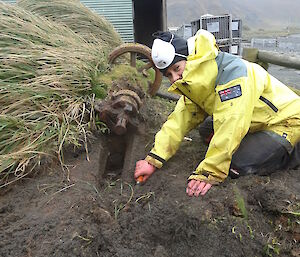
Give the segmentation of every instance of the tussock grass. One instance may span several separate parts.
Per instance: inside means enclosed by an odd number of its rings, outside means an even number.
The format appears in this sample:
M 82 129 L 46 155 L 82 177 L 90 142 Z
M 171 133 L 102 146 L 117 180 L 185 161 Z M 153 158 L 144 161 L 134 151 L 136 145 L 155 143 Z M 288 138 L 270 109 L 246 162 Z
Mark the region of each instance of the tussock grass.
M 233 189 L 234 193 L 236 206 L 237 210 L 236 210 L 241 216 L 242 217 L 247 220 L 248 218 L 248 214 L 245 203 L 244 199 L 239 189 L 238 189 L 235 185 Z
M 103 17 L 97 14 L 85 6 L 78 0 L 21 0 L 16 3 L 21 7 L 34 13 L 50 19 L 59 23 L 66 25 L 89 42 L 97 43 L 98 42 L 104 43 L 111 49 L 120 45 L 122 41 L 118 33 L 114 29 L 112 25 Z
M 107 68 L 106 54 L 102 45 L 89 43 L 69 28 L 47 19 L 33 14 L 18 7 L 0 2 L 0 150 L 0 187 L 7 185 L 9 174 L 14 173 L 17 179 L 25 175 L 45 157 L 52 157 L 60 159 L 62 147 L 67 144 L 78 146 L 85 143 L 90 128 L 94 126 L 93 101 L 92 88 L 97 85 L 98 78 Z

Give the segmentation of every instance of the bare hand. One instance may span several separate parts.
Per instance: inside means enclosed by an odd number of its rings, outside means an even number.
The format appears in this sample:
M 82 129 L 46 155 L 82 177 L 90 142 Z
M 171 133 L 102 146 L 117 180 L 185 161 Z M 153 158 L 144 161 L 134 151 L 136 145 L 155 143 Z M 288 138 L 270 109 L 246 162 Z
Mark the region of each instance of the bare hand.
M 194 180 L 190 180 L 186 189 L 186 192 L 189 196 L 193 196 L 198 197 L 200 195 L 205 195 L 212 186 L 212 185 L 203 181 Z
M 149 163 L 145 160 L 141 160 L 137 162 L 136 165 L 134 176 L 135 179 L 141 182 L 145 182 L 154 172 L 156 169 L 156 167 L 155 167 Z M 141 178 L 141 180 L 137 179 L 140 178 Z

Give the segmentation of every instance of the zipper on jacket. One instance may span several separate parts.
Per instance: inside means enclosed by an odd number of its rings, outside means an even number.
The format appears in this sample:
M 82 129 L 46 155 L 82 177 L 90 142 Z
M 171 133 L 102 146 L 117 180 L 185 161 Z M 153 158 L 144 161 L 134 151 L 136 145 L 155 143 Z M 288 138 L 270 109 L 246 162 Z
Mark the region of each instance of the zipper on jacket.
M 180 90 L 177 86 L 177 89 L 183 96 L 187 98 L 192 102 L 197 105 L 196 102 L 195 102 L 190 98 L 183 93 L 182 90 Z
M 267 99 L 262 96 L 260 96 L 259 99 L 268 105 L 274 112 L 278 112 L 278 108 Z

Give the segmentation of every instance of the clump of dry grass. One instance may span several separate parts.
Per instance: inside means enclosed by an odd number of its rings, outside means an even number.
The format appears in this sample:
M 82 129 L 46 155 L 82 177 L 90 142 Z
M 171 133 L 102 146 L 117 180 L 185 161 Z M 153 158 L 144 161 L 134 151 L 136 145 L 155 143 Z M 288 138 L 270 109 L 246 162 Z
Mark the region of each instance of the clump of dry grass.
M 103 17 L 95 13 L 85 6 L 78 0 L 21 0 L 17 2 L 19 6 L 36 14 L 46 17 L 54 21 L 64 24 L 70 28 L 75 32 L 81 35 L 86 41 L 96 43 L 99 41 L 106 44 L 110 49 L 116 47 L 122 43 L 122 41 L 118 33 L 114 29 L 112 25 Z
M 82 145 L 86 140 L 89 129 L 94 123 L 94 118 L 92 105 L 93 101 L 91 92 L 98 80 L 99 75 L 106 71 L 106 55 L 102 46 L 89 43 L 68 27 L 59 25 L 54 22 L 26 11 L 18 7 L 0 2 L 0 149 L 0 187 L 7 184 L 9 174 L 14 173 L 17 179 L 29 173 L 28 167 L 35 167 L 44 157 L 51 156 L 61 158 L 61 151 L 64 144 Z

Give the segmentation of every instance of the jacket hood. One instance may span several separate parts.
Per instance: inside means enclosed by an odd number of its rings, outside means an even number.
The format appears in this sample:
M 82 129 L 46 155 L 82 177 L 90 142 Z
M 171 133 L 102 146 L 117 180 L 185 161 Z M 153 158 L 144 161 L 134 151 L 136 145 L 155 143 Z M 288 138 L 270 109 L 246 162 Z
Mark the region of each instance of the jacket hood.
M 200 29 L 193 38 L 188 39 L 189 53 L 186 64 L 185 69 L 182 76 L 183 78 L 177 81 L 171 85 L 168 91 L 171 92 L 176 92 L 177 87 L 183 84 L 188 84 L 190 85 L 195 83 L 199 84 L 205 88 L 210 88 L 215 86 L 210 84 L 215 82 L 218 73 L 218 69 L 216 64 L 215 59 L 218 55 L 218 49 L 215 38 L 211 33 L 205 30 Z M 193 50 L 190 49 L 194 46 Z
M 215 38 L 211 33 L 205 30 L 201 29 L 200 29 L 193 38 L 194 38 L 194 48 L 190 53 L 187 59 L 189 61 L 197 60 L 198 64 L 208 60 L 215 59 L 218 54 L 218 49 Z

